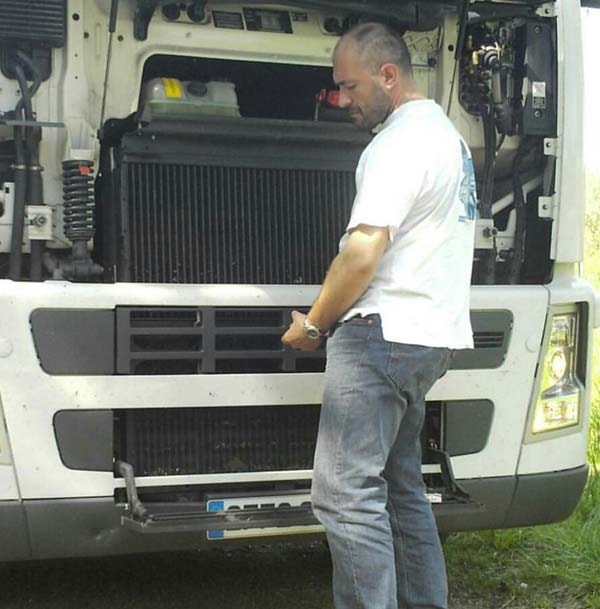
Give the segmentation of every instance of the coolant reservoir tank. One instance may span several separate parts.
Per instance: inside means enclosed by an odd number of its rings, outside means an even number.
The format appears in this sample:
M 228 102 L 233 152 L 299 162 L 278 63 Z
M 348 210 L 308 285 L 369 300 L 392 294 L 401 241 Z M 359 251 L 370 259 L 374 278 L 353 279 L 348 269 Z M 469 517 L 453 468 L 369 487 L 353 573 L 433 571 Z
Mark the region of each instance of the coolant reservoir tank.
M 212 115 L 240 117 L 234 83 L 227 81 L 183 81 L 173 78 L 156 78 L 146 82 L 143 87 L 141 99 L 141 121 L 149 121 L 159 118 L 164 120 L 175 119 L 193 120 L 202 116 Z

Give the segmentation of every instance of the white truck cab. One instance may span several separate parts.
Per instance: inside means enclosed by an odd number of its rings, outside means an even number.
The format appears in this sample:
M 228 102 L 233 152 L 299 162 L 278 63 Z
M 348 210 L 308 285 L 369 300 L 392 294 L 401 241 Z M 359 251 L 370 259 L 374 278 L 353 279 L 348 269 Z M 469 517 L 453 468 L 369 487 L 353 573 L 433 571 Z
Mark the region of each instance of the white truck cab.
M 326 354 L 288 351 L 279 342 L 292 310 L 310 307 L 343 233 L 355 191 L 354 172 L 358 157 L 371 136 L 356 129 L 337 105 L 331 70 L 332 52 L 340 36 L 356 23 L 381 19 L 402 33 L 411 52 L 415 76 L 423 92 L 441 105 L 473 151 L 479 195 L 471 299 L 475 349 L 457 353 L 449 372 L 430 390 L 422 438 L 424 479 L 442 532 L 541 524 L 565 519 L 576 506 L 587 478 L 586 451 L 591 380 L 591 337 L 600 315 L 593 288 L 579 277 L 584 227 L 581 14 L 579 1 L 493 0 L 261 0 L 0 0 L 0 529 L 2 561 L 193 548 L 232 540 L 321 533 L 310 509 L 310 484 Z

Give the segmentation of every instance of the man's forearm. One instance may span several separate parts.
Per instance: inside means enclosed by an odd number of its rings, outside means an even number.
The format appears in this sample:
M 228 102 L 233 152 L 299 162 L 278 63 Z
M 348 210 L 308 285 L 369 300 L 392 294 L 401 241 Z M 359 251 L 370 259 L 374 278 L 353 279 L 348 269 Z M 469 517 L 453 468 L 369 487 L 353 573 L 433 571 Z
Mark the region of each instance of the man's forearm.
M 375 270 L 375 266 L 367 266 L 355 263 L 353 259 L 342 252 L 333 260 L 318 297 L 308 315 L 311 322 L 323 330 L 328 330 L 358 299 L 365 291 L 372 280 Z

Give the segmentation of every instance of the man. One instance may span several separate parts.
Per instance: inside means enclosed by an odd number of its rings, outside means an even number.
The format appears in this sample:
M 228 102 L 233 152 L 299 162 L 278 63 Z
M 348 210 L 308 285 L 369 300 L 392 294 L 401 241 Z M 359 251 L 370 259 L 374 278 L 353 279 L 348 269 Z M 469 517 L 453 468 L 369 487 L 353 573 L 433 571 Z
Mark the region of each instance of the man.
M 340 90 L 340 105 L 348 110 L 357 126 L 370 130 L 381 124 L 381 129 L 362 154 L 357 169 L 357 192 L 347 230 L 318 297 L 307 317 L 294 311 L 292 324 L 281 340 L 293 349 L 312 350 L 319 347 L 322 335 L 329 331 L 323 403 L 315 460 L 312 493 L 313 511 L 325 528 L 332 554 L 334 599 L 337 609 L 387 609 L 446 608 L 447 590 L 444 560 L 431 506 L 425 495 L 421 472 L 420 434 L 425 414 L 424 395 L 448 367 L 452 349 L 473 347 L 469 315 L 469 289 L 473 245 L 475 200 L 473 168 L 468 149 L 438 104 L 423 97 L 413 79 L 409 53 L 400 35 L 382 24 L 362 24 L 342 37 L 334 52 L 334 79 Z

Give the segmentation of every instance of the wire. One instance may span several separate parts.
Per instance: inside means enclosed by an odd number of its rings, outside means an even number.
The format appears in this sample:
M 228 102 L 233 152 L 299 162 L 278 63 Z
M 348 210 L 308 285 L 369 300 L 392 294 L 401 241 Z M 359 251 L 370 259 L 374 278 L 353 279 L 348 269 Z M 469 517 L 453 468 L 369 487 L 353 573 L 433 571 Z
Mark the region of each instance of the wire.
M 104 122 L 108 84 L 112 53 L 113 38 L 116 28 L 116 24 L 118 8 L 118 0 L 111 0 L 111 6 L 109 20 L 109 35 L 104 81 L 100 120 L 99 126 L 101 130 Z

